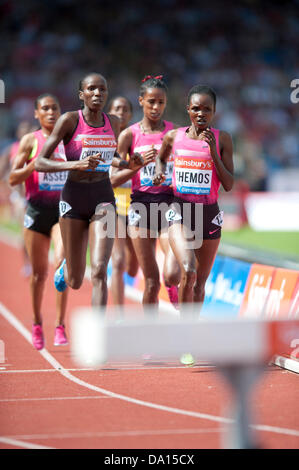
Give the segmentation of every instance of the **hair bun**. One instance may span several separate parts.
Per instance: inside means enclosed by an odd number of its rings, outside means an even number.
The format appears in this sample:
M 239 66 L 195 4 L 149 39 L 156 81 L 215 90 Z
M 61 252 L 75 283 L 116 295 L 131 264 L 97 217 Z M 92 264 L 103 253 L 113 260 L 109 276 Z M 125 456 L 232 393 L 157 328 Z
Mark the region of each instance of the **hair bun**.
M 155 76 L 151 75 L 148 75 L 142 79 L 142 83 L 143 83 L 151 79 L 161 80 L 163 79 L 163 75 L 159 75 Z
M 150 79 L 155 78 L 151 75 L 148 75 L 142 79 L 142 83 L 143 83 Z

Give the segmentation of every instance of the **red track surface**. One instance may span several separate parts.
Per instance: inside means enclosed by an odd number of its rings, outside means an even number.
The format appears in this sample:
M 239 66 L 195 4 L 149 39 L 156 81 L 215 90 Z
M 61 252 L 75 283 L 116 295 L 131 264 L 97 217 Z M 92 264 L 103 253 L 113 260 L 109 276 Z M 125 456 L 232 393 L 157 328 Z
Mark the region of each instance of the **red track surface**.
M 5 362 L 0 370 L 0 449 L 42 447 L 47 448 L 76 449 L 199 449 L 222 448 L 222 438 L 225 434 L 228 407 L 233 402 L 230 388 L 220 374 L 212 367 L 202 365 L 185 369 L 178 364 L 157 364 L 153 362 L 130 364 L 110 364 L 98 370 L 80 370 L 72 359 L 69 347 L 53 347 L 55 314 L 53 272 L 51 267 L 43 304 L 44 328 L 48 357 L 36 351 L 21 333 L 0 313 L 0 338 L 5 344 Z M 270 365 L 252 393 L 253 425 L 261 446 L 270 449 L 299 448 L 299 375 Z M 28 281 L 21 276 L 22 259 L 21 250 L 0 242 L 1 270 L 0 279 L 1 309 L 8 311 L 9 318 L 17 318 L 31 334 L 31 307 Z M 81 289 L 69 293 L 67 328 L 72 310 L 78 306 L 90 306 L 91 288 L 89 281 L 85 281 Z M 63 369 L 56 368 L 46 358 L 57 360 Z M 127 401 L 125 397 L 136 399 L 139 403 Z M 109 397 L 109 392 L 117 393 L 118 397 Z

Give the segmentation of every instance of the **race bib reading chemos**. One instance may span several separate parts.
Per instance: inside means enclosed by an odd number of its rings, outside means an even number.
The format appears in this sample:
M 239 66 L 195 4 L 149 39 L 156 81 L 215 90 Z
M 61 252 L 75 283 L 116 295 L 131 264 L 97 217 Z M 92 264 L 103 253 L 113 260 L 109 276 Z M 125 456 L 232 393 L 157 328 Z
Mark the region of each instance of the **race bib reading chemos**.
M 81 150 L 80 161 L 92 155 L 101 154 L 100 157 L 103 161 L 101 161 L 96 168 L 95 171 L 108 172 L 114 156 L 116 148 L 116 142 L 114 137 L 110 135 L 85 135 L 81 135 L 82 151 Z
M 175 183 L 177 192 L 184 194 L 209 194 L 211 189 L 213 163 L 211 159 L 189 157 L 183 156 L 185 157 L 176 156 L 174 165 L 175 167 Z
M 38 172 L 38 183 L 40 191 L 61 191 L 67 179 L 68 171 L 64 171 L 60 172 L 52 172 L 48 173 Z M 66 161 L 66 158 L 63 143 L 60 143 L 54 153 L 53 158 L 56 161 Z

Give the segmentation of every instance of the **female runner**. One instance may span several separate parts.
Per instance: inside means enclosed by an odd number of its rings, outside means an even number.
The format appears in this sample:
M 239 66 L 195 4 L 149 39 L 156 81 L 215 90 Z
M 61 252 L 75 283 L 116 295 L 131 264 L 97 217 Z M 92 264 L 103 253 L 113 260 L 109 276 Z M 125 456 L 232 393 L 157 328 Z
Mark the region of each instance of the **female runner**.
M 39 122 L 42 129 L 27 134 L 21 139 L 17 155 L 14 159 L 9 181 L 12 186 L 18 185 L 25 182 L 25 188 L 26 198 L 28 202 L 24 219 L 24 241 L 32 269 L 30 281 L 33 315 L 32 341 L 35 348 L 39 350 L 44 347 L 44 335 L 42 325 L 42 315 L 41 311 L 43 295 L 48 272 L 48 258 L 51 240 L 54 246 L 54 265 L 58 268 L 64 258 L 62 240 L 59 225 L 59 203 L 60 193 L 66 178 L 66 173 L 39 174 L 34 170 L 35 162 L 44 144 L 52 133 L 54 126 L 60 115 L 60 107 L 57 98 L 48 93 L 38 96 L 35 102 L 35 117 Z M 57 313 L 54 345 L 60 345 L 67 344 L 64 322 L 67 300 L 67 291 L 56 294 L 56 305 Z M 65 162 L 65 157 L 63 145 L 56 145 L 52 150 L 50 156 L 53 162 Z
M 140 90 L 139 103 L 143 110 L 143 116 L 142 120 L 129 127 L 120 134 L 118 149 L 120 156 L 124 159 L 128 153 L 132 155 L 136 152 L 141 154 L 144 159 L 143 166 L 137 171 L 122 170 L 122 174 L 131 173 L 132 187 L 131 203 L 128 214 L 128 227 L 138 261 L 143 273 L 145 284 L 143 299 L 143 304 L 157 304 L 160 287 L 160 277 L 159 268 L 156 258 L 156 243 L 158 237 L 164 256 L 163 277 L 171 301 L 176 307 L 177 303 L 177 287 L 180 277 L 179 266 L 170 247 L 167 235 L 167 222 L 166 218 L 173 195 L 170 187 L 173 162 L 168 163 L 168 177 L 162 186 L 155 187 L 152 183 L 157 152 L 160 148 L 164 135 L 176 126 L 172 123 L 162 120 L 167 101 L 167 88 L 161 76 L 156 77 L 148 76 L 142 81 Z
M 174 155 L 173 185 L 174 197 L 169 232 L 170 244 L 181 267 L 181 276 L 179 294 L 179 303 L 198 303 L 194 311 L 198 314 L 205 295 L 205 284 L 214 262 L 220 241 L 223 218 L 223 214 L 218 205 L 218 191 L 221 183 L 225 191 L 231 191 L 233 184 L 233 148 L 231 136 L 226 132 L 211 128 L 216 109 L 216 94 L 209 86 L 197 85 L 189 91 L 187 109 L 191 125 L 170 131 L 165 137 L 156 163 L 156 174 L 154 180 L 154 184 L 161 184 L 166 178 L 165 173 L 166 163 L 170 155 Z
M 50 138 L 46 143 L 36 163 L 36 170 L 43 172 L 69 171 L 67 180 L 61 194 L 60 207 L 60 224 L 65 254 L 65 260 L 55 274 L 54 281 L 57 289 L 63 291 L 67 285 L 74 289 L 79 289 L 85 275 L 87 247 L 89 241 L 92 287 L 92 305 L 105 307 L 107 302 L 107 266 L 111 254 L 115 233 L 115 200 L 109 176 L 109 169 L 112 164 L 117 167 L 128 168 L 134 164 L 132 159 L 128 162 L 122 161 L 116 152 L 119 129 L 119 118 L 102 112 L 108 96 L 108 89 L 106 79 L 98 73 L 90 73 L 79 82 L 79 97 L 83 104 L 83 109 L 66 113 L 58 120 Z M 53 150 L 62 140 L 64 144 L 67 162 L 54 162 L 49 158 Z

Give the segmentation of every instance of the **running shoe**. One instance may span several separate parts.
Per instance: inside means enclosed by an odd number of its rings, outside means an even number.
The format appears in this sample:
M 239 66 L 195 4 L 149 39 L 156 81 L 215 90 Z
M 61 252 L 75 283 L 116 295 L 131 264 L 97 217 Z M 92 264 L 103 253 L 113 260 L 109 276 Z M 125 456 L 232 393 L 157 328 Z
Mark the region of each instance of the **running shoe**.
M 42 326 L 38 324 L 33 324 L 32 331 L 32 341 L 33 345 L 37 350 L 41 350 L 44 346 L 44 338 L 43 333 Z
M 187 366 L 191 366 L 195 364 L 195 361 L 193 357 L 190 353 L 186 353 L 181 356 L 180 361 L 181 363 Z
M 178 295 L 178 287 L 173 285 L 174 286 L 167 286 L 165 285 L 168 295 L 170 301 L 177 310 L 179 310 Z
M 65 258 L 62 263 L 58 269 L 56 271 L 54 275 L 54 282 L 56 289 L 60 292 L 64 292 L 67 286 L 67 285 L 64 278 L 64 270 L 63 268 L 66 262 Z
M 66 345 L 68 344 L 68 342 L 65 331 L 65 327 L 62 325 L 60 325 L 55 328 L 54 344 L 55 346 Z

